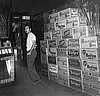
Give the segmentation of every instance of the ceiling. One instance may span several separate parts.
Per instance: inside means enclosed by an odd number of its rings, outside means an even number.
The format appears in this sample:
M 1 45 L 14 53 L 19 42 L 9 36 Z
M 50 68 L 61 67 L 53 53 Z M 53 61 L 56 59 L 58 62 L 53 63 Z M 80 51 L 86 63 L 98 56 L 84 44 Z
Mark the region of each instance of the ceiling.
M 57 7 L 65 3 L 65 2 L 69 2 L 71 0 L 12 0 L 13 13 L 14 12 L 33 12 L 31 13 L 35 14 L 47 11 Z

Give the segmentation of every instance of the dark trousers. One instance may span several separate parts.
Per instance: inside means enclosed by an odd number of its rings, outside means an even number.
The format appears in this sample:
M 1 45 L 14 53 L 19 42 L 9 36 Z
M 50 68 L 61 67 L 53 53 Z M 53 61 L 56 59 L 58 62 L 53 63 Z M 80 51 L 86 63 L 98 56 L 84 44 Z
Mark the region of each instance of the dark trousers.
M 34 62 L 35 64 L 35 59 L 37 55 L 37 51 L 35 50 L 33 50 L 31 54 L 32 55 L 27 55 L 27 64 L 30 77 L 33 81 L 40 79 L 40 77 L 36 71 L 35 66 Z

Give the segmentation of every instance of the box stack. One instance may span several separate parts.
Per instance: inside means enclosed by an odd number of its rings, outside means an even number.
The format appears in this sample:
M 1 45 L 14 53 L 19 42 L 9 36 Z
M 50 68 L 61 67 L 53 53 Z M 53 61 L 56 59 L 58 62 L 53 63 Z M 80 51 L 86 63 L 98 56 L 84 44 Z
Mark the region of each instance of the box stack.
M 87 25 L 87 18 L 81 13 L 80 9 L 74 8 L 66 8 L 64 9 L 59 11 L 57 10 L 53 10 L 44 14 L 44 22 L 44 40 L 47 40 L 47 46 L 46 50 L 48 69 L 48 75 L 49 79 L 51 79 L 65 86 L 67 86 L 79 91 L 84 92 L 91 95 L 95 94 L 99 96 L 100 94 L 100 87 L 99 83 L 100 79 L 99 69 L 100 69 L 99 65 L 100 59 L 100 53 L 99 49 L 100 45 L 99 43 L 100 39 L 98 36 L 95 35 L 99 34 L 95 31 L 95 27 Z
M 100 96 L 100 64 L 99 66 L 100 62 L 100 51 L 99 46 L 100 48 L 100 44 L 99 40 L 100 42 L 100 37 L 96 36 L 92 36 L 94 37 L 85 37 L 80 39 L 81 45 L 81 53 L 82 63 L 82 67 L 83 73 L 82 71 L 83 75 L 83 91 L 91 95 L 93 95 Z

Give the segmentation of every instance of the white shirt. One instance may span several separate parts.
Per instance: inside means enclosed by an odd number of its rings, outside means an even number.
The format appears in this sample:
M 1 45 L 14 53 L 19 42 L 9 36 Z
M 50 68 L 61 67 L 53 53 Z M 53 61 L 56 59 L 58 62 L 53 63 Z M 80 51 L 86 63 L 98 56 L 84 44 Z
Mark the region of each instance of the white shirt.
M 32 32 L 28 34 L 26 46 L 27 47 L 27 51 L 29 51 L 31 48 L 34 42 L 35 44 L 36 40 L 36 37 Z

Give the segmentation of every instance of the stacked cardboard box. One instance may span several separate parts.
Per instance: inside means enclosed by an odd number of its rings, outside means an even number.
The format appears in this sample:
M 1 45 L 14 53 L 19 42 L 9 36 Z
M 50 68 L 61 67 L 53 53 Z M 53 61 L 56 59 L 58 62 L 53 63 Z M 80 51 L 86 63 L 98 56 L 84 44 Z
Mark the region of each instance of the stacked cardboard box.
M 48 75 L 49 79 L 53 80 L 65 86 L 67 86 L 79 91 L 84 92 L 88 94 L 93 95 L 95 94 L 99 96 L 100 92 L 100 87 L 99 83 L 100 79 L 100 69 L 99 65 L 100 59 L 100 53 L 99 49 L 100 45 L 99 44 L 100 38 L 96 36 L 97 34 L 94 29 L 96 29 L 92 26 L 87 26 L 87 18 L 81 15 L 80 10 L 81 9 L 73 8 L 68 8 L 58 11 L 53 10 L 44 14 L 44 40 L 48 41 L 47 42 L 46 54 L 47 58 L 48 71 Z

